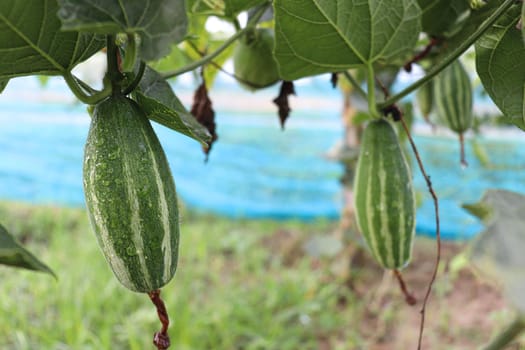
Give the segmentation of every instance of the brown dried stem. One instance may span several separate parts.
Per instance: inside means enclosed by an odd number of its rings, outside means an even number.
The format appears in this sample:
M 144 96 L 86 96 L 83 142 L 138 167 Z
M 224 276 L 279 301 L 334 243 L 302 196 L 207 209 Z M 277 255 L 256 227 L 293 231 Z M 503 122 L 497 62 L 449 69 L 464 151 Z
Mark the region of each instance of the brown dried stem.
M 412 64 L 416 63 L 421 60 L 425 58 L 430 52 L 434 46 L 438 45 L 441 42 L 437 38 L 431 37 L 429 43 L 422 51 L 417 54 L 408 62 L 403 67 L 406 72 L 411 72 L 412 68 Z
M 410 305 L 414 305 L 418 302 L 416 298 L 413 294 L 409 292 L 405 282 L 400 271 L 394 268 L 393 272 L 397 279 L 399 283 L 401 290 L 405 297 L 406 302 Z
M 459 134 L 460 152 L 460 162 L 463 167 L 467 167 L 468 166 L 468 162 L 466 160 L 465 148 L 464 141 L 464 134 L 462 133 Z
M 420 170 L 426 182 L 430 194 L 434 202 L 436 226 L 436 238 L 437 250 L 435 266 L 425 295 L 423 301 L 422 307 L 420 311 L 421 317 L 419 336 L 418 343 L 418 350 L 421 349 L 426 313 L 426 308 L 432 289 L 432 287 L 436 279 L 437 274 L 441 257 L 441 238 L 440 229 L 439 206 L 437 195 L 433 189 L 431 181 L 425 170 L 416 146 L 412 138 L 409 130 L 404 120 L 401 118 L 401 122 L 406 133 L 417 161 Z
M 148 295 L 155 306 L 156 306 L 159 319 L 162 325 L 161 331 L 154 333 L 153 343 L 157 348 L 159 350 L 165 350 L 169 348 L 170 342 L 169 335 L 167 334 L 167 330 L 169 326 L 169 319 L 167 311 L 164 303 L 160 296 L 160 290 L 155 290 L 148 293 Z

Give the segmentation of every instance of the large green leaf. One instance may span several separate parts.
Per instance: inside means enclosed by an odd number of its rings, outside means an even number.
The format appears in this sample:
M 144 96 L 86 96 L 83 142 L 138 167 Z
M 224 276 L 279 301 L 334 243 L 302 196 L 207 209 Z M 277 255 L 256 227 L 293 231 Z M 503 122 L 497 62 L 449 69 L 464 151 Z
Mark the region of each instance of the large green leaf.
M 211 15 L 224 16 L 224 6 L 225 8 L 224 0 L 187 0 L 186 5 L 187 3 L 188 9 L 188 13 L 192 14 L 207 15 Z
M 139 89 L 136 93 L 137 101 L 144 111 L 148 118 L 176 131 L 188 136 L 198 141 L 204 145 L 211 141 L 211 136 L 205 127 L 198 123 L 196 119 L 189 113 L 174 93 L 170 85 L 159 73 L 148 67 L 147 67 L 143 77 L 139 85 Z
M 6 87 L 9 81 L 9 79 L 4 79 L 6 80 L 0 80 L 0 92 L 1 94 Z
M 522 34 L 523 40 L 525 43 L 525 2 L 523 2 L 522 7 L 521 18 L 521 22 Z
M 282 78 L 292 80 L 306 76 L 345 70 L 363 64 L 378 61 L 387 61 L 391 63 L 411 52 L 416 43 L 421 29 L 420 22 L 421 11 L 416 0 L 395 0 L 373 1 L 351 0 L 274 0 L 276 42 L 275 55 L 279 65 Z
M 476 43 L 476 69 L 483 85 L 489 95 L 510 122 L 525 130 L 525 45 L 521 33 L 516 27 L 520 17 L 521 6 L 515 5 L 504 14 L 501 19 L 484 34 Z
M 74 32 L 60 32 L 61 23 L 57 17 L 58 5 L 56 0 L 0 0 L 0 81 L 12 77 L 28 75 L 58 75 L 70 69 L 80 62 L 88 58 L 105 45 L 99 36 L 91 34 L 82 34 Z
M 456 32 L 461 28 L 462 18 L 466 17 L 470 11 L 470 9 L 467 1 L 434 0 L 417 0 L 422 10 L 422 29 L 431 36 L 446 37 L 452 33 Z
M 225 6 L 225 15 L 232 18 L 236 16 L 240 13 L 263 3 L 268 1 L 266 0 L 224 0 Z
M 525 253 L 525 215 L 525 195 L 503 190 L 489 190 L 484 195 L 480 202 L 466 206 L 467 210 L 481 218 L 486 228 L 471 245 L 469 252 L 469 256 L 473 264 L 485 274 L 503 284 L 506 293 L 510 300 L 518 307 L 521 312 L 525 312 Z
M 470 11 L 470 15 L 463 21 L 459 22 L 460 31 L 454 30 L 451 36 L 448 37 L 441 50 L 441 56 L 446 56 L 447 55 L 465 42 L 480 26 L 505 0 L 491 0 L 486 3 L 486 5 L 478 9 Z M 465 3 L 468 1 L 460 1 Z
M 182 41 L 186 35 L 187 21 L 184 0 L 129 0 L 125 1 L 115 0 L 58 0 L 61 6 L 59 16 L 63 24 L 62 29 L 109 34 L 124 33 L 138 33 L 141 38 L 140 55 L 145 60 L 156 60 L 169 53 L 172 44 Z
M 1 224 L 0 227 L 0 264 L 48 273 L 56 278 L 56 276 L 50 268 L 40 261 L 31 253 L 19 244 L 13 238 Z
M 188 0 L 187 3 L 190 13 L 197 14 L 203 14 L 223 16 L 234 18 L 240 13 L 268 1 L 269 0 Z

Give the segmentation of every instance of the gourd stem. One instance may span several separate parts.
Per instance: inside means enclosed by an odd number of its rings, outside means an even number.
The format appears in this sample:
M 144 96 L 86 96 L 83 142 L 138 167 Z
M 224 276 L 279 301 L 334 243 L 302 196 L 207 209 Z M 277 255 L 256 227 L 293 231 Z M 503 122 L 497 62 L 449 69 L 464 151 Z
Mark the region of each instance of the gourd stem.
M 401 290 L 405 297 L 406 302 L 410 305 L 414 305 L 418 302 L 416 298 L 413 294 L 409 292 L 400 271 L 394 268 L 393 272 L 399 283 Z
M 360 85 L 355 79 L 348 71 L 344 71 L 343 74 L 345 77 L 350 83 L 354 88 L 359 95 L 365 99 L 367 99 L 368 98 L 366 92 L 362 89 Z
M 164 303 L 160 296 L 161 290 L 155 290 L 148 293 L 148 295 L 156 308 L 159 319 L 161 321 L 162 327 L 160 331 L 154 334 L 153 343 L 157 348 L 159 350 L 165 350 L 169 348 L 170 344 L 170 340 L 168 335 L 167 330 L 169 326 L 169 319 L 167 311 Z
M 453 51 L 440 62 L 428 71 L 426 75 L 401 91 L 383 102 L 378 104 L 378 109 L 381 110 L 395 103 L 404 97 L 411 93 L 430 80 L 461 55 L 476 41 L 483 35 L 485 31 L 491 27 L 508 8 L 515 3 L 515 0 L 505 0 L 502 5 L 493 12 L 476 30 Z
M 164 79 L 168 79 L 193 70 L 211 61 L 236 41 L 240 37 L 256 25 L 258 21 L 264 13 L 269 5 L 269 3 L 259 9 L 256 13 L 242 30 L 238 31 L 224 42 L 224 43 L 213 52 L 205 56 L 201 59 L 195 61 L 185 66 L 175 70 L 166 72 L 162 74 Z
M 460 160 L 461 166 L 466 167 L 464 168 L 468 167 L 468 163 L 466 159 L 465 149 L 464 134 L 462 133 L 459 134 L 460 152 Z
M 110 82 L 113 94 L 121 94 L 121 84 L 124 77 L 120 70 L 118 58 L 118 49 L 115 42 L 115 35 L 107 35 L 107 60 L 108 70 L 106 75 Z
M 520 314 L 516 318 L 512 323 L 487 345 L 482 350 L 499 350 L 503 349 L 521 334 L 525 329 L 525 317 Z

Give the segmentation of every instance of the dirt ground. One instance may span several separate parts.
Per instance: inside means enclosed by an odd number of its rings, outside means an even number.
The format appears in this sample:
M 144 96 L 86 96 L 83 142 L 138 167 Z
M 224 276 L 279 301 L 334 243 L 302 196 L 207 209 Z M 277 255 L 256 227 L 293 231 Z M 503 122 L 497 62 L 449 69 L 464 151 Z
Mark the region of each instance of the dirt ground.
M 369 350 L 394 350 L 417 349 L 417 343 L 420 326 L 422 301 L 434 268 L 436 253 L 436 246 L 434 241 L 427 238 L 417 238 L 415 244 L 413 258 L 409 266 L 403 270 L 403 277 L 409 289 L 417 298 L 416 306 L 407 305 L 401 292 L 397 280 L 391 272 L 383 270 L 371 259 L 365 250 L 352 248 L 346 250 L 330 259 L 333 266 L 339 266 L 339 274 L 345 274 L 346 287 L 363 303 L 363 315 L 356 315 L 356 319 L 360 319 L 359 331 L 365 343 L 358 349 Z M 429 350 L 439 350 L 480 349 L 512 321 L 515 315 L 512 308 L 506 301 L 500 289 L 493 282 L 483 279 L 468 263 L 458 264 L 458 257 L 465 247 L 464 243 L 443 242 L 442 247 L 442 254 L 439 272 L 430 297 L 426 312 L 422 349 Z M 275 232 L 265 243 L 270 249 L 278 251 L 291 266 L 297 256 L 304 256 L 304 239 L 297 233 L 284 230 Z M 344 340 L 339 344 L 333 339 L 319 339 L 319 350 L 344 349 Z M 506 348 L 510 350 L 525 349 L 525 343 L 514 343 Z M 341 312 L 347 311 L 348 300 L 342 297 L 340 301 Z M 316 268 L 326 264 L 313 258 L 311 267 Z M 341 272 L 341 261 L 350 263 Z
M 478 349 L 500 331 L 513 318 L 512 309 L 506 302 L 499 288 L 488 281 L 484 281 L 472 268 L 465 266 L 457 270 L 451 269 L 451 262 L 462 250 L 463 244 L 444 243 L 442 247 L 442 264 L 427 307 L 422 348 L 430 350 L 451 349 Z M 416 295 L 418 302 L 415 306 L 400 305 L 401 293 L 390 285 L 398 283 L 391 276 L 381 283 L 376 296 L 375 305 L 371 305 L 367 322 L 362 328 L 364 332 L 379 327 L 383 329 L 382 335 L 378 338 L 376 331 L 369 334 L 375 341 L 370 345 L 369 350 L 404 349 L 417 349 L 417 340 L 416 331 L 420 328 L 422 303 L 434 266 L 435 248 L 432 241 L 419 240 L 415 246 L 413 262 L 402 273 L 408 286 Z M 397 303 L 395 317 L 387 322 L 381 317 L 381 309 L 393 302 Z M 521 349 L 520 345 L 516 344 L 512 349 Z

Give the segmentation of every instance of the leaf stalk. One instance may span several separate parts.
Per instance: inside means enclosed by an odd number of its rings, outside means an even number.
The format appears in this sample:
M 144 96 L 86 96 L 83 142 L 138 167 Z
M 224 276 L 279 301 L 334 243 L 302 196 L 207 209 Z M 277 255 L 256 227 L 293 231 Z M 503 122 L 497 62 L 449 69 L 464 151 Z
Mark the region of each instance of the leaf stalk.
M 348 71 L 344 71 L 343 74 L 345 77 L 353 87 L 358 94 L 365 99 L 367 99 L 368 98 L 366 93 L 355 79 Z
M 522 333 L 525 329 L 525 317 L 521 314 L 516 317 L 512 323 L 487 345 L 482 350 L 499 350 L 503 349 L 508 345 Z
M 368 107 L 370 115 L 374 118 L 378 118 L 379 116 L 378 110 L 376 106 L 375 86 L 375 82 L 374 69 L 371 63 L 370 62 L 367 66 L 367 90 Z

